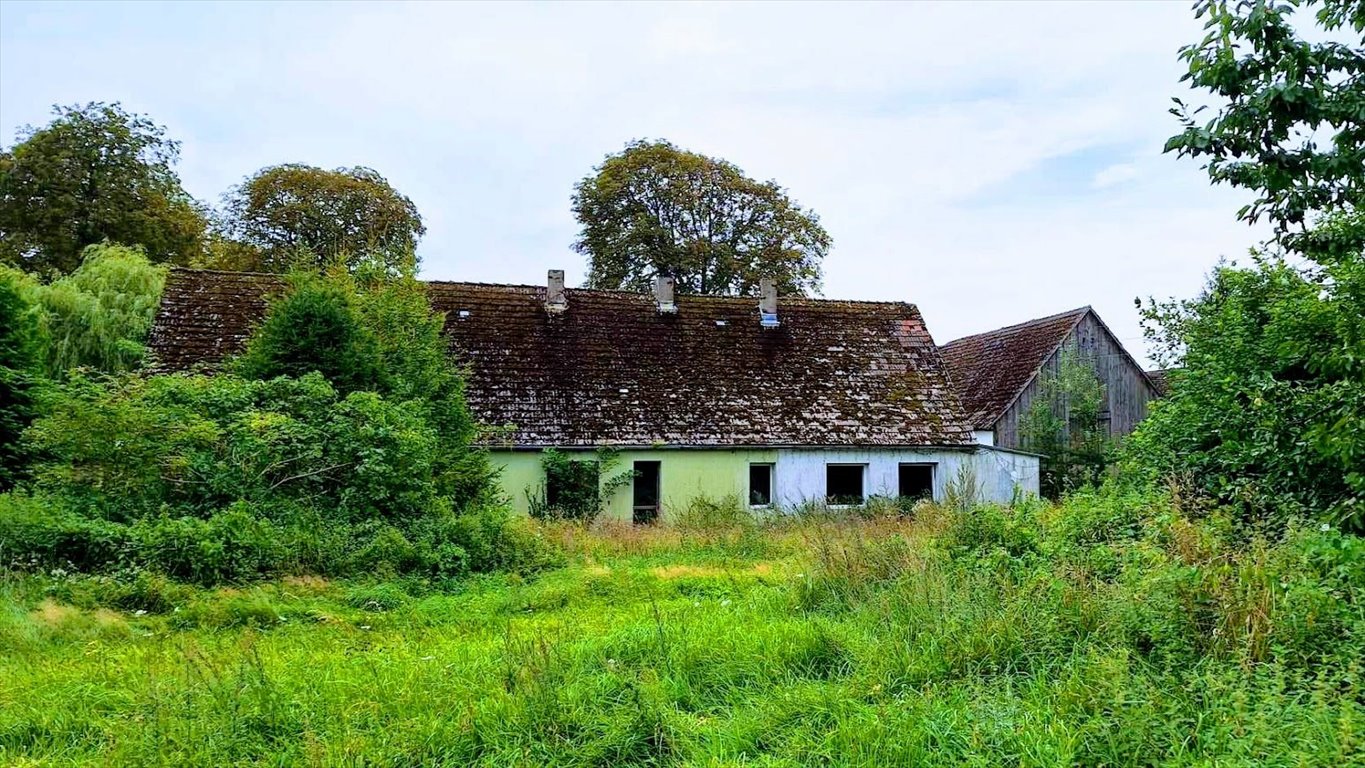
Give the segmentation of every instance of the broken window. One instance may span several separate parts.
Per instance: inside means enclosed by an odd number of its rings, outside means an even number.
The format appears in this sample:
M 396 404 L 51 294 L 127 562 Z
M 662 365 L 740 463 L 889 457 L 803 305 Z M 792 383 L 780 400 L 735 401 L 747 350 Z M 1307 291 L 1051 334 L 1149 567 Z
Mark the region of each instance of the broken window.
M 865 464 L 827 464 L 827 491 L 826 495 L 827 503 L 835 505 L 851 505 L 862 504 L 865 498 L 864 491 Z
M 556 517 L 572 519 L 589 519 L 596 514 L 600 504 L 599 482 L 600 466 L 598 461 L 575 461 L 556 453 L 551 459 L 545 462 L 545 504 L 549 513 Z
M 773 496 L 773 485 L 774 465 L 766 463 L 756 463 L 749 466 L 749 505 L 754 506 L 768 506 L 772 504 Z
M 901 463 L 898 469 L 898 495 L 903 498 L 912 499 L 933 499 L 933 481 L 935 465 L 923 463 Z
M 634 465 L 633 496 L 633 522 L 638 523 L 651 523 L 658 519 L 660 496 L 660 461 L 635 461 Z

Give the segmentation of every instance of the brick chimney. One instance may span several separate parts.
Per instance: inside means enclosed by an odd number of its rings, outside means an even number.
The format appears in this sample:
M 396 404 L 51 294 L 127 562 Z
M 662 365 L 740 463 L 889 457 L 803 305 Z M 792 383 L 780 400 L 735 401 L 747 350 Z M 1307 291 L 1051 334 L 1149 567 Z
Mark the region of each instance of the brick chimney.
M 675 300 L 675 279 L 670 276 L 659 275 L 654 278 L 654 294 L 659 314 L 677 314 L 677 308 Z
M 779 326 L 777 311 L 777 290 L 775 278 L 763 276 L 760 280 L 760 294 L 759 307 L 761 328 L 775 328 Z
M 545 303 L 546 311 L 551 314 L 559 314 L 567 310 L 568 304 L 565 289 L 564 270 L 550 269 L 548 273 L 547 290 Z

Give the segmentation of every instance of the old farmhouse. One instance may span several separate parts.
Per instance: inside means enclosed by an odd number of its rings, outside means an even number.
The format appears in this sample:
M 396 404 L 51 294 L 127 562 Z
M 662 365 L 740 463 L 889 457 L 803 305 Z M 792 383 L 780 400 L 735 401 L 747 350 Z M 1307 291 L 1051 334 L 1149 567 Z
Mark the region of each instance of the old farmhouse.
M 541 455 L 549 447 L 590 457 L 599 447 L 615 448 L 631 480 L 605 500 L 608 513 L 623 520 L 649 521 L 699 496 L 736 495 L 754 506 L 787 507 L 805 502 L 858 503 L 873 495 L 942 497 L 946 483 L 966 468 L 989 499 L 1007 500 L 1017 491 L 1038 493 L 1038 457 L 978 444 L 919 310 L 912 304 L 780 298 L 766 282 L 762 298 L 674 296 L 671 279 L 658 280 L 654 294 L 564 288 L 563 272 L 551 271 L 545 286 L 428 282 L 430 301 L 443 314 L 451 353 L 468 367 L 467 398 L 474 415 L 484 424 L 504 427 L 489 445 L 507 498 L 522 511 L 547 488 Z M 212 366 L 239 351 L 285 282 L 275 275 L 177 269 L 170 274 L 149 343 L 155 362 L 163 371 Z
M 1003 448 L 1021 448 L 1020 420 L 1034 402 L 1046 377 L 1057 373 L 1066 355 L 1093 368 L 1106 396 L 1101 418 L 1107 420 L 1110 436 L 1127 436 L 1146 415 L 1148 402 L 1160 396 L 1157 387 L 1090 306 L 955 340 L 940 347 L 978 442 Z

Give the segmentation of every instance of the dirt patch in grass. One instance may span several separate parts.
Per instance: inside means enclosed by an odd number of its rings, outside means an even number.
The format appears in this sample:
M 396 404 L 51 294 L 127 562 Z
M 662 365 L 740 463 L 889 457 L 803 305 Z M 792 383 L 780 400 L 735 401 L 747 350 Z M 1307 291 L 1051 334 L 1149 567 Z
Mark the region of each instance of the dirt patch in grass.
M 665 580 L 693 577 L 716 577 L 740 575 L 767 576 L 772 574 L 773 570 L 772 564 L 768 562 L 759 562 L 748 568 L 740 569 L 725 569 L 712 566 L 703 566 L 683 564 L 660 566 L 651 569 L 651 573 L 657 578 Z
M 331 590 L 332 586 L 328 580 L 320 576 L 312 575 L 301 575 L 297 576 L 286 576 L 281 580 L 285 587 L 290 591 L 313 595 L 323 594 Z
M 48 599 L 42 602 L 35 610 L 30 613 L 30 617 L 37 622 L 49 626 L 57 626 L 67 622 L 79 616 L 81 612 L 78 608 L 68 605 L 63 605 Z

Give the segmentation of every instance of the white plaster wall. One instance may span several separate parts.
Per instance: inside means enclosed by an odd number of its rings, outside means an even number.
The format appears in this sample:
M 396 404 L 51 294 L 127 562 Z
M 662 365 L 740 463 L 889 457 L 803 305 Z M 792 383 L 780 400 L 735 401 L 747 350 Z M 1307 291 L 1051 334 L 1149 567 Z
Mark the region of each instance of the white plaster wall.
M 982 486 L 985 500 L 1005 503 L 1013 499 L 1016 489 L 1025 495 L 1038 496 L 1040 491 L 1040 476 L 1039 457 L 986 447 L 978 450 L 974 456 L 978 479 Z
M 945 485 L 965 464 L 975 471 L 984 501 L 1007 502 L 1013 498 L 1016 485 L 1025 493 L 1038 494 L 1038 461 L 1036 457 L 998 451 L 988 447 L 980 447 L 973 451 L 928 450 L 871 448 L 829 449 L 781 449 L 777 451 L 774 481 L 778 503 L 784 506 L 794 506 L 806 502 L 822 502 L 826 496 L 826 464 L 865 464 L 864 489 L 866 495 L 896 496 L 898 490 L 898 472 L 900 463 L 931 463 L 936 465 L 933 490 L 935 499 L 943 499 Z
M 973 433 L 974 439 L 979 445 L 994 446 L 995 442 L 994 430 L 975 430 Z

